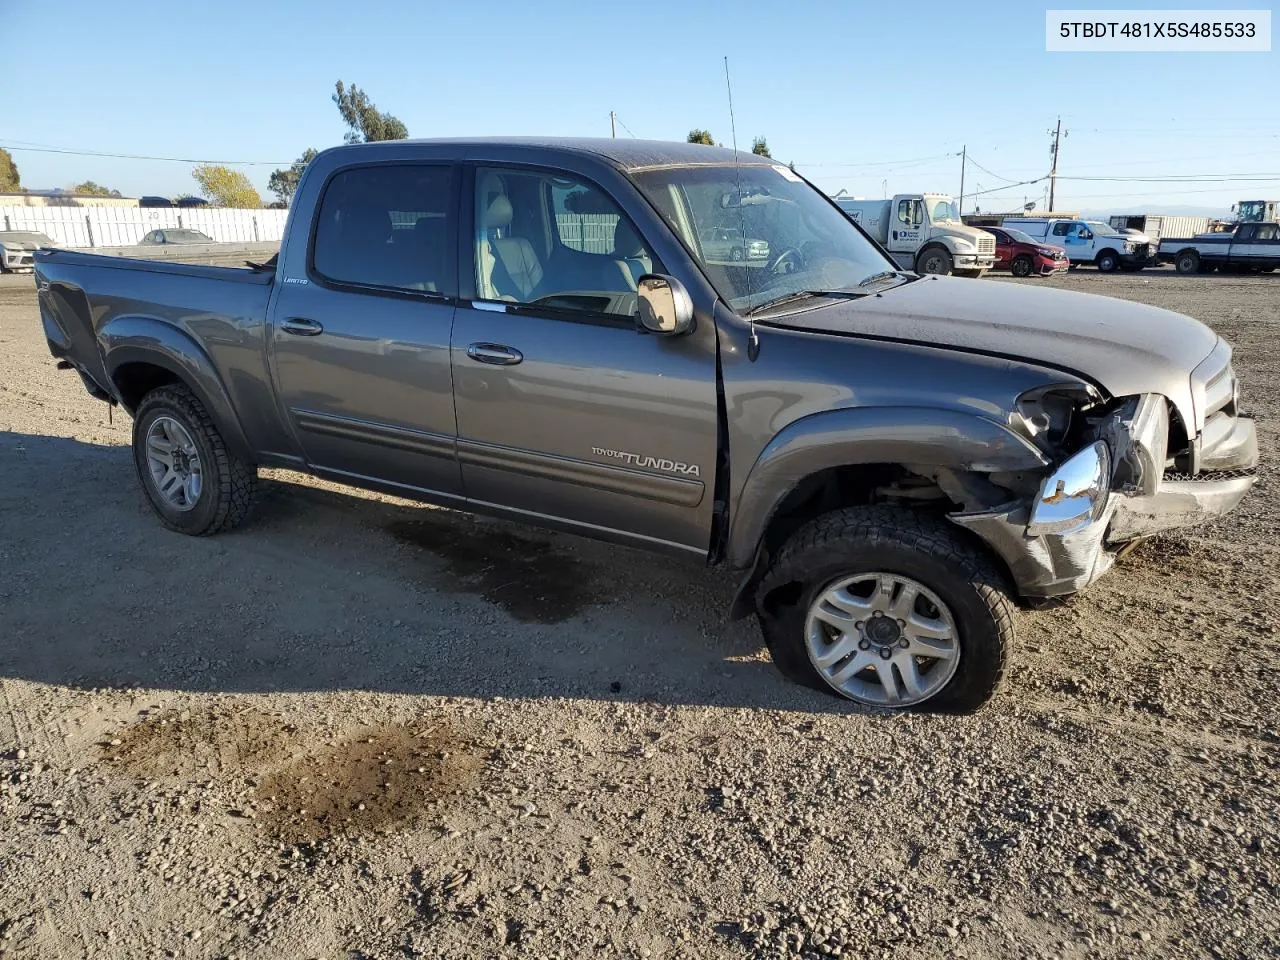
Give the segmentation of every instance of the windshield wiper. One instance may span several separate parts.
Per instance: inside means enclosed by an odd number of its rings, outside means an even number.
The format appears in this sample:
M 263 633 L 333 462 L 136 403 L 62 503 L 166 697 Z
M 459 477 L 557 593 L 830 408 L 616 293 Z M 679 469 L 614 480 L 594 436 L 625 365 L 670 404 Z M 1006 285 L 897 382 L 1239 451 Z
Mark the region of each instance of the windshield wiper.
M 897 277 L 901 277 L 904 279 L 909 279 L 908 275 L 901 271 L 895 270 L 886 270 L 872 275 L 866 278 L 857 285 L 860 288 L 866 287 L 882 280 Z
M 838 290 L 811 290 L 795 291 L 757 305 L 746 312 L 745 316 L 753 316 L 766 310 L 792 302 L 819 297 L 829 297 L 849 299 L 856 299 L 867 295 L 859 290 Z

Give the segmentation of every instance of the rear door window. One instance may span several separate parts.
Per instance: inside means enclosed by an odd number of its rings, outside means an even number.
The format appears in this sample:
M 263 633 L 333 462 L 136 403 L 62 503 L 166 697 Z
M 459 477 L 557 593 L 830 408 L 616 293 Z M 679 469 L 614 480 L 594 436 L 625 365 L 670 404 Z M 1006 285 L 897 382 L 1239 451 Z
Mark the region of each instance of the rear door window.
M 351 168 L 336 173 L 326 185 L 316 222 L 311 257 L 313 271 L 324 281 L 404 292 L 454 294 L 453 190 L 454 172 L 450 165 L 418 164 L 381 164 L 374 166 Z

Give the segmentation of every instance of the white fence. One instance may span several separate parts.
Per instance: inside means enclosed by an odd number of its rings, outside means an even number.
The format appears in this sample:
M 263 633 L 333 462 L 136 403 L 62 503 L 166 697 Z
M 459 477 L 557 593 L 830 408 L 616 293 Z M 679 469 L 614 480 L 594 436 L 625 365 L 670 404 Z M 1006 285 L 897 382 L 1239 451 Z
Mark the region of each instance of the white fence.
M 183 228 L 199 230 L 219 242 L 253 243 L 258 242 L 280 242 L 288 211 L 275 209 L 83 207 L 50 207 L 0 206 L 0 228 L 7 230 L 30 230 L 42 232 L 64 247 L 90 247 L 135 245 L 147 232 L 162 228 Z

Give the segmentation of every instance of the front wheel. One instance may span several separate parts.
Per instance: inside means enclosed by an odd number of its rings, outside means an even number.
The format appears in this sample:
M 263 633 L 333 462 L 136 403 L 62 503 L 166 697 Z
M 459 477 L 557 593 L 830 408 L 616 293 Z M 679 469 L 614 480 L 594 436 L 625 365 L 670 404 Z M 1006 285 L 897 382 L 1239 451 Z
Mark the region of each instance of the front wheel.
M 875 506 L 843 509 L 817 518 L 798 530 L 784 546 L 762 582 L 757 600 L 763 634 L 777 668 L 791 680 L 872 707 L 967 713 L 986 703 L 998 688 L 1014 638 L 1013 614 L 1003 576 L 983 552 L 940 519 L 902 508 Z
M 1120 261 L 1118 255 L 1113 252 L 1108 250 L 1099 254 L 1096 259 L 1096 265 L 1099 272 L 1108 273 L 1116 271 L 1120 266 Z
M 744 254 L 742 248 L 736 246 L 731 248 L 730 253 L 730 259 L 733 261 L 742 261 Z
M 1031 275 L 1033 268 L 1033 263 L 1030 257 L 1025 255 L 1016 257 L 1012 262 L 1010 266 L 1011 272 L 1015 277 L 1025 278 Z
M 945 275 L 951 275 L 953 268 L 953 261 L 951 256 L 945 248 L 939 247 L 930 247 L 921 253 L 917 262 L 917 272 L 922 274 Z
M 133 450 L 136 469 L 147 497 L 164 526 L 196 537 L 228 530 L 242 521 L 251 509 L 256 482 L 256 468 L 231 454 L 207 410 L 187 387 L 169 384 L 147 394 L 137 409 L 133 430 Z

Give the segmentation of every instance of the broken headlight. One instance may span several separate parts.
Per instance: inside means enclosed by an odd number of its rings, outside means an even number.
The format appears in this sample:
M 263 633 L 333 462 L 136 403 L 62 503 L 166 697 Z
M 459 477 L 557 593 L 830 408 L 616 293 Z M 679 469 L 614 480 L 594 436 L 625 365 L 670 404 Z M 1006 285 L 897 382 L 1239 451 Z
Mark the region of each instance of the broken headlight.
M 1080 435 L 1084 427 L 1083 413 L 1103 400 L 1098 391 L 1090 385 L 1077 383 L 1047 385 L 1025 392 L 1018 397 L 1011 420 L 1013 426 L 1047 452 L 1058 453 L 1078 445 L 1085 439 Z

